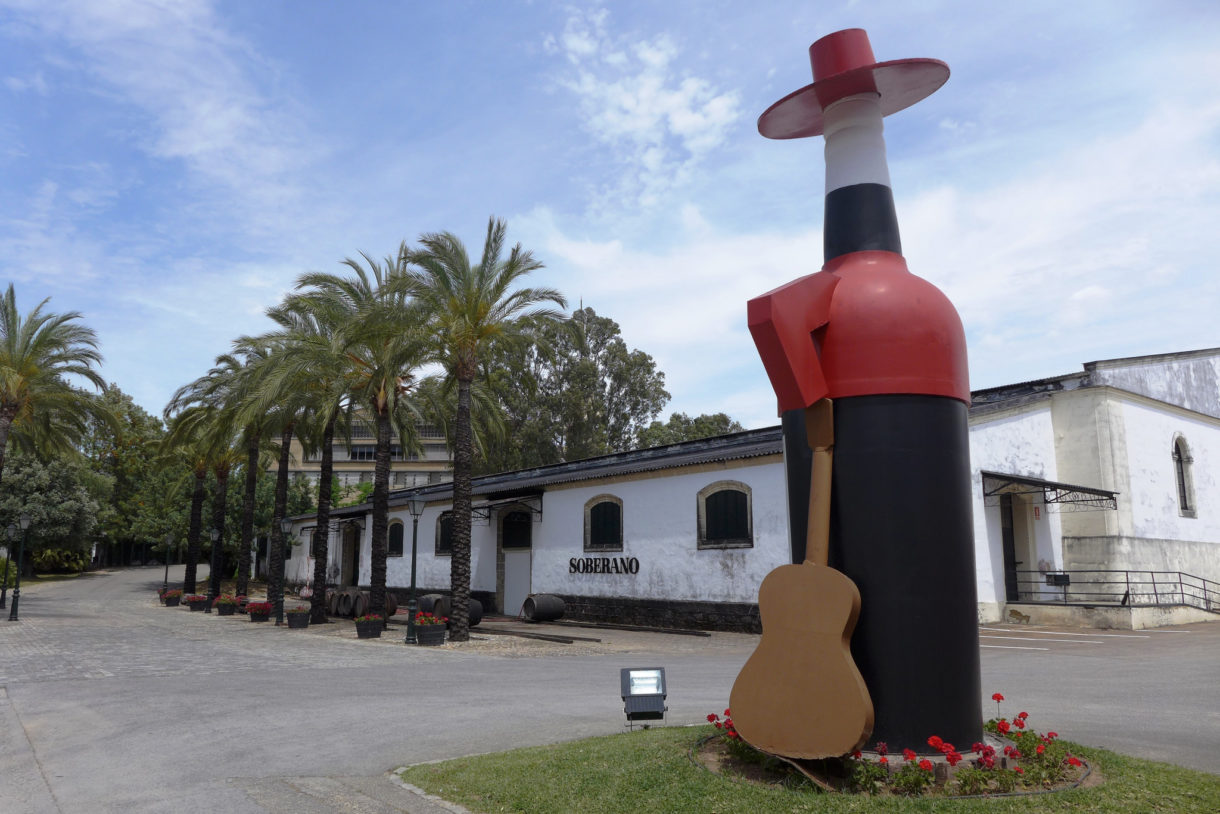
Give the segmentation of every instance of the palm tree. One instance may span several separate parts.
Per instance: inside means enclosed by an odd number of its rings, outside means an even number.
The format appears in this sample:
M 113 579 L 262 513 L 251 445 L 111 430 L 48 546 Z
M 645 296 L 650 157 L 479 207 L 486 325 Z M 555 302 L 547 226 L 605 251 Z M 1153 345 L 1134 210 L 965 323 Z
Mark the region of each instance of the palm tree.
M 344 332 L 352 316 L 342 305 L 322 297 L 290 296 L 280 305 L 268 311 L 268 315 L 281 326 L 280 330 L 264 337 L 281 349 L 278 360 L 269 372 L 268 388 L 272 391 L 281 389 L 289 382 L 295 382 L 297 387 L 312 393 L 315 400 L 314 420 L 300 438 L 305 451 L 316 450 L 320 455 L 317 513 L 310 550 L 315 559 L 311 603 L 311 624 L 327 623 L 325 596 L 329 555 L 328 544 L 333 483 L 333 446 L 337 427 L 342 420 L 344 437 L 350 436 L 349 382 L 352 364 L 345 346 Z
M 403 448 L 417 443 L 415 428 L 418 417 L 408 396 L 416 384 L 416 371 L 427 359 L 429 344 L 423 329 L 426 322 L 420 306 L 410 300 L 403 282 L 401 259 L 387 258 L 383 264 L 362 253 L 366 265 L 350 258 L 342 262 L 352 270 L 350 277 L 317 272 L 301 276 L 295 301 L 335 331 L 335 340 L 342 348 L 345 387 L 359 413 L 370 417 L 376 441 L 371 538 L 370 612 L 384 614 L 387 570 L 388 497 L 393 437 L 396 433 Z M 320 520 L 315 527 L 315 536 L 322 527 Z
M 90 415 L 106 417 L 98 402 L 86 392 L 72 386 L 65 377 L 78 375 L 102 390 L 106 384 L 94 368 L 102 361 L 95 332 L 76 321 L 82 316 L 74 311 L 61 314 L 43 313 L 49 297 L 24 316 L 18 310 L 13 286 L 11 282 L 0 301 L 0 477 L 10 439 L 32 445 L 48 442 L 60 446 L 72 443 L 84 435 Z
M 496 341 L 519 332 L 523 318 L 541 320 L 562 318 L 562 313 L 539 304 L 549 301 L 566 308 L 564 297 L 554 288 L 513 288 L 525 275 L 544 266 L 517 243 L 504 259 L 506 226 L 504 220 L 490 218 L 480 261 L 473 266 L 462 241 L 450 232 L 424 234 L 420 239 L 421 250 L 412 250 L 404 243 L 400 250 L 401 261 L 419 268 L 407 271 L 407 289 L 430 313 L 433 352 L 458 386 L 454 431 L 453 548 L 451 562 L 451 638 L 456 641 L 468 640 L 473 445 L 471 414 L 471 387 L 479 372 L 481 359 Z
M 162 453 L 165 458 L 175 461 L 189 471 L 194 481 L 191 500 L 187 541 L 187 559 L 182 590 L 188 593 L 195 593 L 196 587 L 203 505 L 206 498 L 206 479 L 209 472 L 213 441 L 207 435 L 208 407 L 193 405 L 170 417 L 168 406 L 166 412 L 169 428 L 162 445 Z

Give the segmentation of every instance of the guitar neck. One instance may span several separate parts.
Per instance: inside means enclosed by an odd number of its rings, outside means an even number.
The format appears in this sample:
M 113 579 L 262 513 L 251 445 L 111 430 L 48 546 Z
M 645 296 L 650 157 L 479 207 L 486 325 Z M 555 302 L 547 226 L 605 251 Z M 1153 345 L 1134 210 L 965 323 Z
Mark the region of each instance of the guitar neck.
M 824 566 L 828 564 L 833 456 L 833 405 L 831 399 L 821 399 L 806 410 L 806 427 L 808 440 L 813 453 L 806 541 L 806 562 Z

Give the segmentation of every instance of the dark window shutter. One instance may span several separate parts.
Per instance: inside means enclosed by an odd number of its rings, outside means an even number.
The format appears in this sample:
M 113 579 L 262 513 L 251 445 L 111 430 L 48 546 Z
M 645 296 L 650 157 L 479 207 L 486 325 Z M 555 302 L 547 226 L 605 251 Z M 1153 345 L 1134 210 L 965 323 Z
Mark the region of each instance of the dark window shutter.
M 621 507 L 616 503 L 609 501 L 605 501 L 594 505 L 590 511 L 590 548 L 621 548 L 622 542 L 622 524 Z
M 388 556 L 393 557 L 399 557 L 403 556 L 403 551 L 404 525 L 400 523 L 395 523 L 390 526 L 388 535 L 387 552 Z
M 748 504 L 746 493 L 738 490 L 726 489 L 715 493 L 707 497 L 705 502 L 706 538 L 709 542 L 718 542 L 734 540 L 745 540 L 749 539 Z

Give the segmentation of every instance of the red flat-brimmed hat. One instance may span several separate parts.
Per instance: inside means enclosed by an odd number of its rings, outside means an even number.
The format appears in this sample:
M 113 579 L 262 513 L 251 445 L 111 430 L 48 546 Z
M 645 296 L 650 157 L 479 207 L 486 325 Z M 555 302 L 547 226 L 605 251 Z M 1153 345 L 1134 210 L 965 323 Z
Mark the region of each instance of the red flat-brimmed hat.
M 945 83 L 949 76 L 949 66 L 938 59 L 914 58 L 876 63 L 866 31 L 862 29 L 846 29 L 822 37 L 811 45 L 809 50 L 814 82 L 786 96 L 772 105 L 758 119 L 758 130 L 765 137 L 776 139 L 800 138 L 823 134 L 823 110 L 835 101 L 860 93 L 879 93 L 882 115 L 889 115 L 912 105 L 933 93 Z

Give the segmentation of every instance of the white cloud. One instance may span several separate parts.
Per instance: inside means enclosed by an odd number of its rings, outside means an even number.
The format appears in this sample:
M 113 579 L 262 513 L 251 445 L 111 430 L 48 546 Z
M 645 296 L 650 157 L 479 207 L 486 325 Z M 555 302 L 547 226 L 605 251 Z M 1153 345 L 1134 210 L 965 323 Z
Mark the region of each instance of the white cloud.
M 625 170 L 616 184 L 604 192 L 616 203 L 656 207 L 670 192 L 687 181 L 693 169 L 725 142 L 731 127 L 740 116 L 738 92 L 720 89 L 706 79 L 686 74 L 676 67 L 680 48 L 664 33 L 649 39 L 635 40 L 609 32 L 609 15 L 605 9 L 571 12 L 561 36 L 546 39 L 549 49 L 563 54 L 571 69 L 564 72 L 559 84 L 576 96 L 590 134 L 609 148 Z

